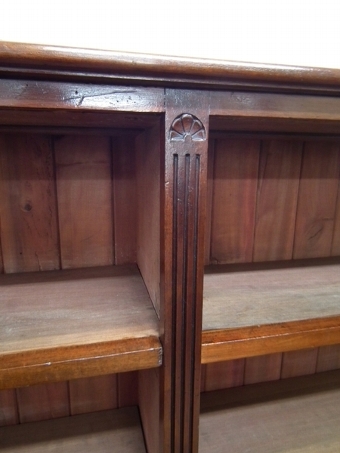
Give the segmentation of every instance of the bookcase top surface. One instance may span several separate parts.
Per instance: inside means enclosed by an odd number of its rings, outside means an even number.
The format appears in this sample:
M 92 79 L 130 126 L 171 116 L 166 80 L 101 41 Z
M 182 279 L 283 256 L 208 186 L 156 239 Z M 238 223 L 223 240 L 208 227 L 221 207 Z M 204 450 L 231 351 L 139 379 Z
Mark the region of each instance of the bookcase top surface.
M 88 80 L 102 82 L 113 81 L 123 83 L 143 85 L 221 89 L 259 90 L 281 92 L 300 92 L 305 93 L 328 94 L 340 93 L 340 70 L 336 69 L 302 67 L 217 60 L 186 57 L 176 57 L 103 50 L 86 49 L 55 46 L 4 42 L 0 42 L 0 75 L 7 77 L 17 76 L 24 77 L 33 76 L 48 79 L 66 79 Z

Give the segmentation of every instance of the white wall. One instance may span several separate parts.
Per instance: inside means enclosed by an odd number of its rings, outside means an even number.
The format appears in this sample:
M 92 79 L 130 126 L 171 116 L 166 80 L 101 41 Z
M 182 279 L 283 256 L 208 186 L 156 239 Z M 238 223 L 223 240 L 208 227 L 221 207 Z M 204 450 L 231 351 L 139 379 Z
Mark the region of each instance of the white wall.
M 91 0 L 87 1 L 65 0 L 0 0 L 0 40 L 141 52 L 226 59 L 231 60 L 328 67 L 340 67 L 340 0 L 327 0 L 280 0 L 205 0 L 175 0 L 171 1 L 153 0 Z

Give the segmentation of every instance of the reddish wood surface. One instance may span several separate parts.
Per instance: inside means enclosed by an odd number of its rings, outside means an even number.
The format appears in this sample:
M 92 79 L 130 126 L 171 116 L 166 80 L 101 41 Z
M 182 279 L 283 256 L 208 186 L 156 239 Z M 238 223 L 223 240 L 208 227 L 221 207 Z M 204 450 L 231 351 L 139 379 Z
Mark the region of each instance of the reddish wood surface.
M 273 354 L 256 357 L 250 357 L 245 360 L 244 385 L 251 384 L 262 382 L 271 381 L 280 379 L 281 375 L 282 353 Z
M 59 269 L 59 262 L 56 201 L 53 168 L 53 161 L 52 146 L 50 138 L 46 136 L 22 135 L 12 135 L 0 134 L 0 172 L 1 186 L 0 190 L 1 204 L 1 242 L 5 272 L 9 273 L 14 272 Z
M 334 227 L 336 203 L 338 188 L 339 168 L 340 162 L 339 143 L 317 142 L 313 143 L 305 143 L 298 203 L 294 251 L 294 258 L 321 257 L 331 255 L 332 240 Z
M 164 332 L 163 336 L 165 389 L 170 389 L 170 393 L 165 394 L 164 407 L 167 413 L 163 423 L 170 423 L 170 429 L 166 434 L 165 443 L 165 451 L 197 452 L 200 382 L 200 351 L 201 347 L 200 328 L 202 316 L 201 307 L 203 279 L 204 249 L 204 235 L 206 200 L 208 129 L 207 100 L 203 92 L 196 95 L 185 91 L 179 92 L 169 90 L 166 94 L 167 112 L 165 122 L 165 165 L 163 226 L 164 230 L 163 242 L 164 302 L 161 320 L 163 324 Z M 200 133 L 196 142 L 195 133 Z
M 124 264 L 137 262 L 137 233 L 136 229 L 137 217 L 137 189 L 135 161 L 135 137 L 127 137 L 115 137 L 111 138 L 112 156 L 113 180 L 113 202 L 114 244 L 115 264 Z M 129 207 L 127 210 L 127 202 Z
M 336 369 L 340 369 L 340 345 L 332 345 L 330 346 L 326 346 L 319 349 L 317 361 L 317 372 L 321 372 Z
M 0 295 L 1 350 L 0 361 L 1 386 L 6 387 L 26 385 L 51 380 L 55 381 L 146 368 L 160 365 L 161 348 L 158 338 L 158 321 L 140 275 L 134 265 L 61 271 L 51 273 L 33 273 L 1 276 L 2 291 Z M 22 300 L 22 291 L 25 292 L 25 305 Z
M 0 390 L 0 427 L 3 426 L 14 425 L 18 423 L 19 419 L 16 394 L 15 390 L 12 389 L 8 390 Z
M 314 347 L 313 349 L 284 352 L 282 360 L 282 366 L 281 377 L 284 378 L 313 374 L 316 372 L 318 349 Z
M 98 376 L 89 378 L 73 380 L 69 382 L 70 404 L 70 411 L 71 415 L 74 415 L 99 411 L 113 409 L 118 407 L 117 394 L 117 374 L 110 374 L 103 376 Z
M 201 390 L 206 392 L 220 389 L 240 386 L 244 384 L 245 360 L 243 359 L 239 359 L 237 360 L 233 360 L 221 362 L 208 363 L 206 366 L 206 372 L 205 370 L 204 381 Z
M 246 89 L 273 91 L 281 91 L 329 93 L 335 93 L 339 92 L 338 81 L 340 76 L 338 69 L 313 68 L 263 64 L 245 63 L 183 57 L 158 56 L 154 55 L 59 47 L 3 42 L 0 47 L 0 60 L 2 73 L 9 75 L 20 75 L 24 73 L 46 78 L 74 78 L 92 80 L 119 80 L 129 84 L 160 84 L 170 86 L 229 88 L 241 90 Z
M 137 200 L 138 205 L 137 214 L 138 221 L 137 226 L 137 240 L 138 244 L 137 253 L 137 260 L 140 271 L 158 316 L 160 317 L 161 302 L 160 273 L 160 211 L 161 207 L 160 192 L 160 151 L 164 146 L 162 142 L 162 135 L 158 126 L 148 130 L 139 136 L 136 141 L 137 153 L 136 165 L 137 181 Z
M 263 141 L 261 152 L 259 170 L 259 178 L 257 196 L 253 261 L 260 261 L 283 260 L 292 258 L 294 238 L 296 209 L 301 165 L 302 142 L 287 141 L 273 141 Z
M 51 419 L 63 417 L 70 415 L 69 398 L 68 387 L 66 382 L 62 382 L 58 383 L 50 383 L 43 385 L 39 385 L 17 389 L 18 407 L 20 422 L 21 423 Z
M 139 372 L 134 371 L 130 372 L 121 373 L 117 374 L 117 385 L 118 403 L 118 407 L 125 407 L 134 406 L 138 404 L 138 394 L 139 396 L 138 387 L 138 378 Z
M 70 268 L 113 264 L 112 196 L 110 142 L 108 137 L 92 136 L 66 136 L 55 140 L 56 173 L 58 200 L 58 210 L 60 234 L 61 258 L 62 268 Z
M 227 263 L 248 262 L 252 260 L 255 214 L 255 208 L 260 141 L 254 140 L 245 140 L 230 139 L 226 140 L 217 140 L 215 151 L 214 190 L 211 235 L 211 263 Z
M 88 451 L 94 451 L 104 453 L 146 453 L 137 407 L 108 411 L 103 411 L 92 414 L 87 414 L 32 423 L 25 423 L 17 426 L 1 428 L 0 433 L 1 446 L 4 451 L 14 453 L 25 451 L 25 453 L 58 453 L 62 451 L 69 453 L 76 453 Z

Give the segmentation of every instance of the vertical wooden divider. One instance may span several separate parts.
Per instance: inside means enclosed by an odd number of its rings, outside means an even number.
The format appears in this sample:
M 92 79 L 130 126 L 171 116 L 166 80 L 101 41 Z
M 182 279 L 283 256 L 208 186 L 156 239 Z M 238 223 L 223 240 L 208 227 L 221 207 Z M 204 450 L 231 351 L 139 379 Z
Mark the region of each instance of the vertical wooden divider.
M 193 453 L 198 451 L 198 436 L 200 385 L 202 305 L 204 254 L 204 237 L 206 202 L 209 103 L 205 93 L 191 93 L 184 90 L 166 90 L 165 153 L 164 208 L 163 214 L 164 232 L 164 254 L 162 258 L 162 274 L 164 278 L 164 299 L 161 312 L 162 340 L 164 351 L 163 369 L 164 373 L 164 388 L 171 390 L 165 392 L 161 416 L 163 423 L 169 425 L 164 442 L 167 452 L 186 453 Z
M 116 265 L 136 262 L 137 244 L 137 196 L 136 173 L 135 150 L 135 136 L 122 136 L 120 137 L 112 137 L 111 141 L 112 145 L 112 161 L 113 183 L 113 205 L 114 231 L 114 247 L 115 263 Z
M 340 174 L 338 177 L 338 186 L 337 199 L 336 210 L 334 228 L 332 242 L 332 246 L 331 255 L 334 256 L 339 256 L 340 254 Z

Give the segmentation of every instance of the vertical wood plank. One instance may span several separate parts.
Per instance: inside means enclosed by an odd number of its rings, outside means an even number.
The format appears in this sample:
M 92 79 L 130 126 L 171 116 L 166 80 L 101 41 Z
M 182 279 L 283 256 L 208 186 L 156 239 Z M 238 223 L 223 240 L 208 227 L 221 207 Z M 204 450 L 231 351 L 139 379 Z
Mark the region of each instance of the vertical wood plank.
M 135 137 L 112 137 L 112 149 L 113 157 L 112 161 L 113 169 L 113 192 L 114 214 L 114 236 L 115 264 L 123 264 L 136 262 L 137 234 L 137 194 L 136 179 L 135 156 Z
M 112 409 L 117 407 L 117 378 L 115 374 L 108 375 L 90 378 L 78 379 L 69 382 L 70 400 L 70 410 L 72 415 Z
M 17 406 L 16 391 L 11 389 L 12 390 L 0 390 L 0 426 L 5 426 L 17 424 L 19 421 Z
M 215 154 L 215 163 L 213 209 L 211 252 L 211 263 L 225 263 L 248 262 L 252 261 L 254 230 L 256 196 L 260 141 L 247 139 L 224 139 L 216 141 Z
M 338 189 L 337 197 L 336 210 L 335 221 L 333 235 L 332 244 L 332 248 L 331 252 L 332 256 L 339 256 L 340 254 L 340 180 L 339 178 Z
M 301 258 L 324 257 L 331 255 L 332 240 L 335 217 L 335 211 L 338 188 L 339 165 L 340 161 L 339 156 L 339 144 L 331 142 L 317 142 L 306 142 L 304 152 L 298 202 L 294 252 L 294 258 Z
M 2 134 L 0 138 L 0 208 L 2 252 L 5 272 L 9 273 L 15 272 L 59 269 L 59 260 L 56 205 L 52 147 L 50 138 L 43 135 L 15 134 Z
M 302 142 L 281 140 L 268 140 L 263 142 L 261 150 L 256 209 L 256 219 L 253 261 L 287 260 L 292 259 L 296 211 L 301 166 Z
M 206 265 L 210 264 L 211 248 L 211 240 L 212 214 L 213 201 L 214 179 L 214 175 L 215 153 L 215 146 L 216 140 L 210 138 L 208 148 L 208 156 L 207 179 L 207 204 L 206 215 L 205 238 L 205 263 Z
M 138 236 L 137 261 L 146 286 L 158 316 L 160 316 L 160 170 L 161 172 L 160 161 L 161 137 L 159 124 L 150 130 L 148 130 L 138 136 L 136 144 L 137 154 L 137 169 L 138 217 Z
M 112 198 L 111 161 L 110 138 L 103 136 L 67 136 L 55 139 L 55 153 L 60 233 L 61 257 L 62 267 L 67 268 L 108 265 L 113 263 Z
M 316 373 L 316 368 L 318 352 L 318 348 L 312 348 L 314 349 L 309 349 L 287 352 L 283 354 L 282 365 L 281 378 L 286 378 L 307 375 Z
M 282 353 L 272 354 L 256 357 L 247 358 L 245 363 L 244 385 L 250 384 L 263 382 L 276 380 L 280 379 L 282 359 Z
M 320 347 L 319 350 L 317 362 L 317 372 L 329 371 L 330 370 L 340 369 L 340 345 L 332 345 L 330 346 Z
M 22 388 L 17 389 L 18 407 L 20 423 L 30 422 L 50 419 L 68 416 L 70 413 L 69 407 L 68 388 L 66 382 L 61 382 L 59 383 L 51 383 Z
M 118 407 L 124 407 L 133 406 L 138 404 L 138 372 L 134 371 L 132 372 L 119 373 L 117 376 L 118 396 Z
M 234 387 L 243 385 L 244 381 L 245 361 L 244 359 L 237 359 L 239 360 L 234 360 L 222 362 L 210 363 L 206 365 L 205 380 L 204 391 L 211 391 L 226 388 Z

